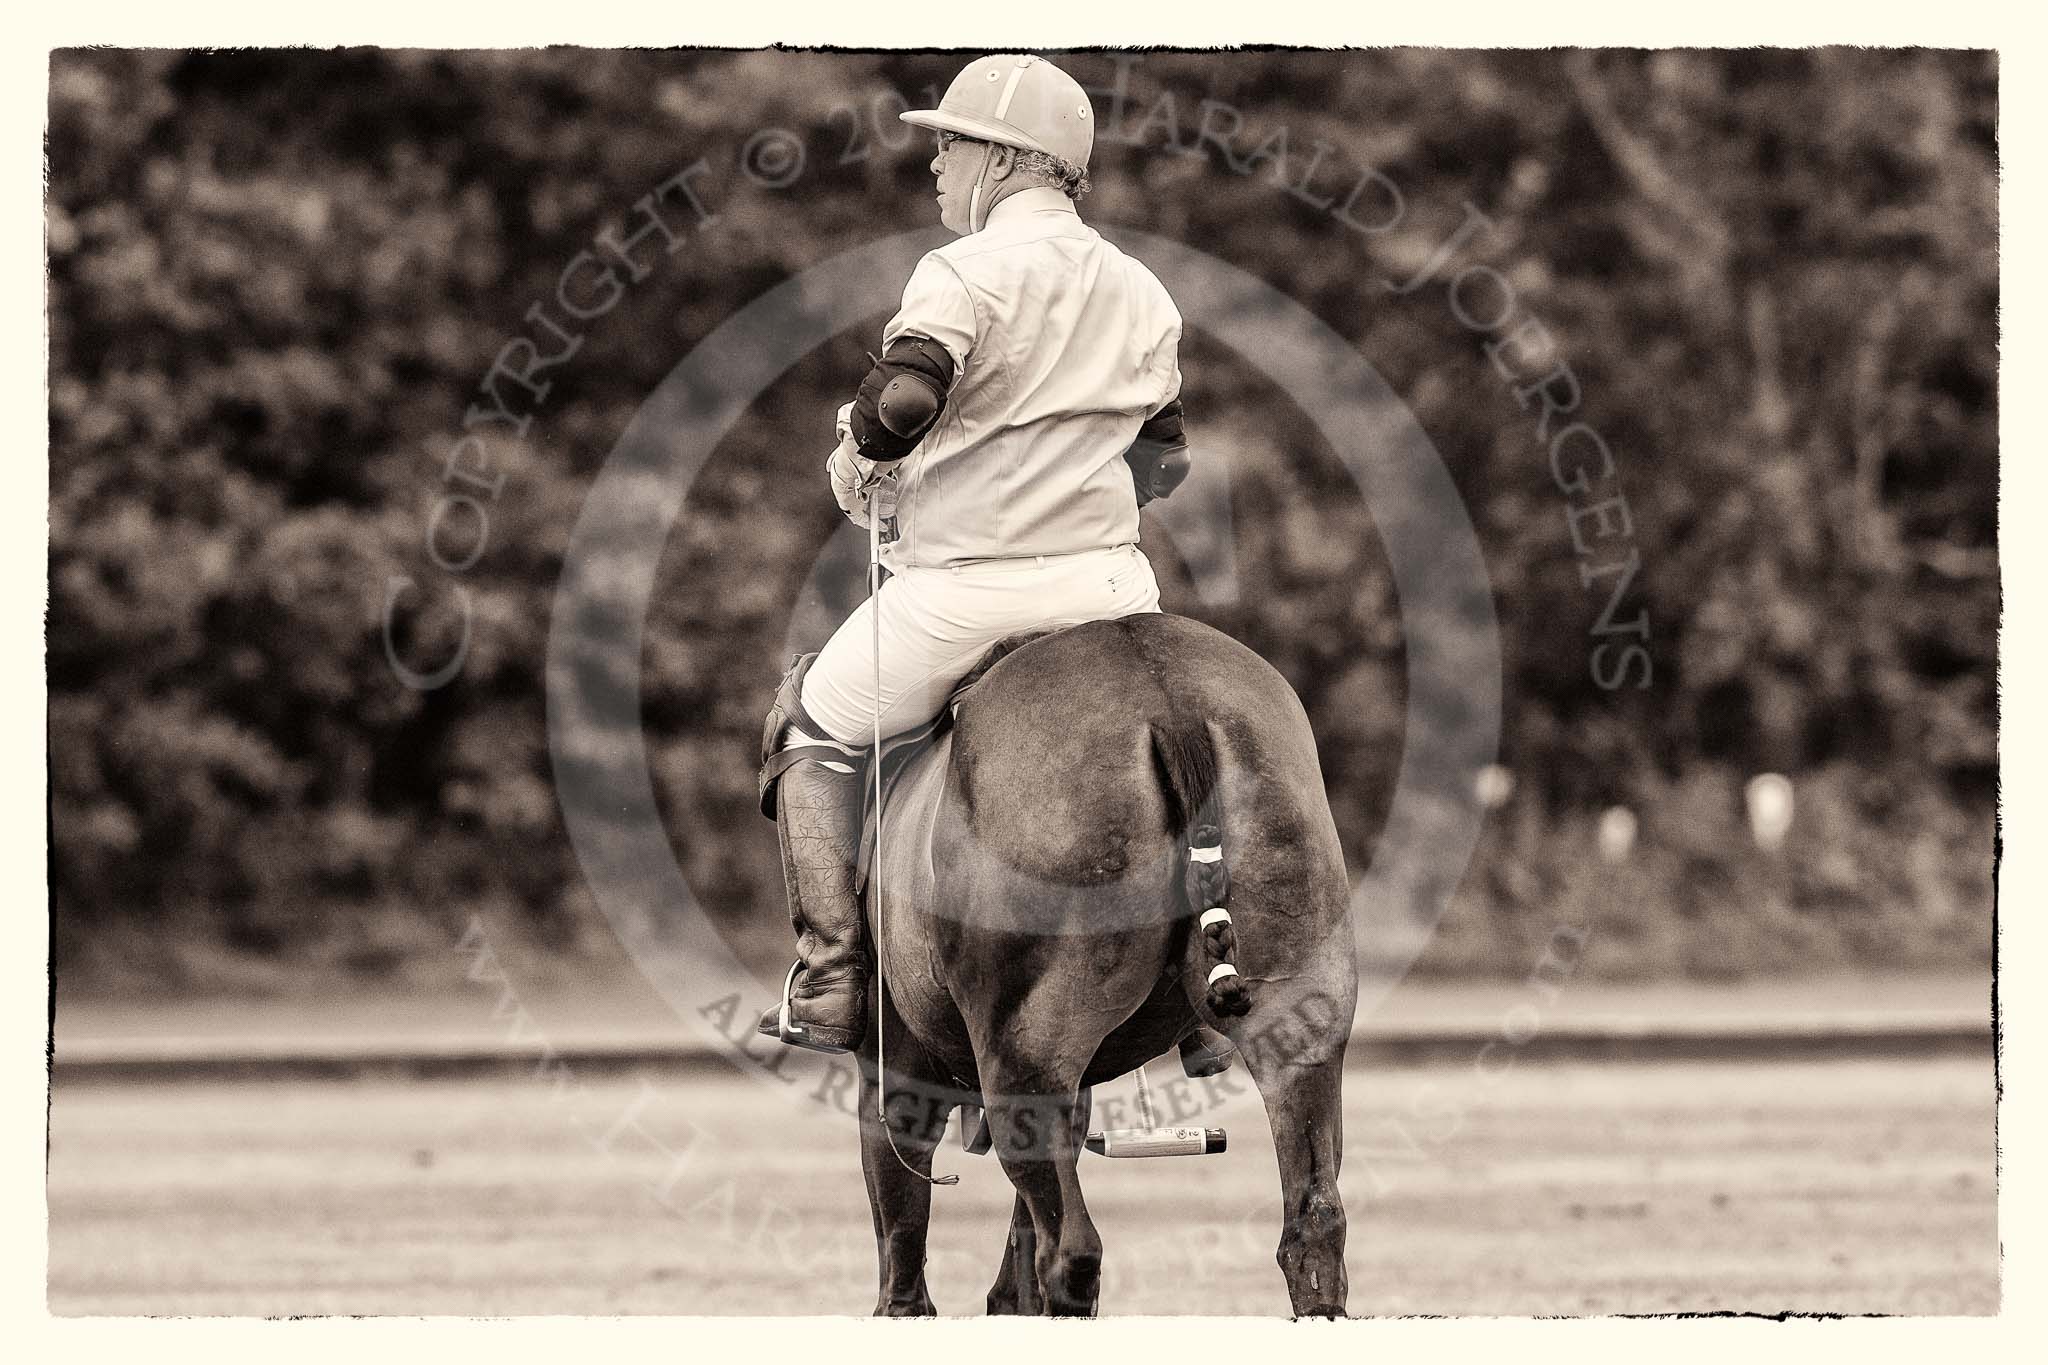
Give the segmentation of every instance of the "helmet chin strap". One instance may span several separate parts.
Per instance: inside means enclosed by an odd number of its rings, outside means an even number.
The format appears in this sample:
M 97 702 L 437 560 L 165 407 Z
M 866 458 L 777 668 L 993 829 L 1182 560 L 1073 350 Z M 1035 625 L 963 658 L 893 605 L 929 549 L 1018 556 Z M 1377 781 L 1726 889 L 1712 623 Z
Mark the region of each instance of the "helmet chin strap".
M 969 234 L 980 231 L 984 225 L 985 215 L 981 207 L 984 184 L 991 166 L 995 149 L 994 144 L 984 143 L 983 158 L 970 197 Z

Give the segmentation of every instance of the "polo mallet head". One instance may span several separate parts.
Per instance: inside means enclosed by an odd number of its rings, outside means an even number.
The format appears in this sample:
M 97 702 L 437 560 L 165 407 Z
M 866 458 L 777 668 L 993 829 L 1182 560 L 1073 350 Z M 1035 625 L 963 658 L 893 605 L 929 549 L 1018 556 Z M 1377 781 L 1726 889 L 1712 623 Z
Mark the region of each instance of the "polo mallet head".
M 1129 1158 L 1216 1154 L 1226 1151 L 1227 1133 L 1221 1128 L 1170 1126 L 1093 1131 L 1086 1136 L 1084 1145 L 1088 1151 L 1113 1158 Z
M 1145 1071 L 1142 1066 L 1136 1069 L 1137 1101 L 1143 1127 L 1103 1130 L 1089 1132 L 1083 1142 L 1087 1150 L 1104 1156 L 1126 1158 L 1216 1154 L 1226 1150 L 1227 1136 L 1224 1129 L 1183 1126 L 1162 1126 L 1157 1124 Z

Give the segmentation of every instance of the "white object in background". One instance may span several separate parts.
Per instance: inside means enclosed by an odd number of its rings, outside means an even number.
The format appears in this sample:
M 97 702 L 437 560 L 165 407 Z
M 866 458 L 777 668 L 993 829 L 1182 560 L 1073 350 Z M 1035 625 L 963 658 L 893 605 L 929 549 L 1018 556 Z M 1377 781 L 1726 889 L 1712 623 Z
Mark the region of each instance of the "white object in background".
M 1774 852 L 1782 846 L 1794 819 L 1794 796 L 1792 784 L 1789 779 L 1778 773 L 1762 773 L 1751 779 L 1745 789 L 1748 817 L 1752 834 L 1757 845 L 1766 851 Z
M 1513 793 L 1515 782 L 1513 773 L 1498 763 L 1487 765 L 1479 770 L 1475 778 L 1474 787 L 1475 796 L 1483 809 L 1497 809 L 1506 803 Z
M 1608 863 L 1620 863 L 1629 856 L 1637 835 L 1638 822 L 1632 811 L 1625 807 L 1615 806 L 1604 811 L 1599 822 L 1597 838 L 1601 855 Z

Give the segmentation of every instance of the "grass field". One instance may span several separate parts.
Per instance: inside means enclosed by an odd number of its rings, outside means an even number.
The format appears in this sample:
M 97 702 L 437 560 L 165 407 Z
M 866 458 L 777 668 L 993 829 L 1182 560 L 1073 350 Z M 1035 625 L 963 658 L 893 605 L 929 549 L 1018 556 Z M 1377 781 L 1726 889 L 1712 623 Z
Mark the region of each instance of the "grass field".
M 874 1251 L 851 1121 L 748 1080 L 717 1075 L 522 1080 L 60 1084 L 52 1102 L 49 1306 L 60 1314 L 860 1314 L 873 1306 Z M 1725 1064 L 1523 1064 L 1493 1078 L 1470 1066 L 1352 1071 L 1347 1081 L 1346 1190 L 1354 1314 L 1584 1314 L 1695 1311 L 1989 1314 L 1999 1303 L 1991 1071 L 1989 1058 Z M 1203 1121 L 1229 1127 L 1231 1150 L 1218 1157 L 1126 1162 L 1087 1158 L 1083 1176 L 1106 1244 L 1105 1313 L 1285 1314 L 1286 1296 L 1273 1260 L 1279 1203 L 1272 1145 L 1254 1096 L 1228 1096 Z M 937 1168 L 961 1173 L 960 1187 L 938 1192 L 928 1274 L 942 1313 L 979 1313 L 1006 1225 L 1011 1192 L 992 1157 L 967 1157 L 950 1134 Z

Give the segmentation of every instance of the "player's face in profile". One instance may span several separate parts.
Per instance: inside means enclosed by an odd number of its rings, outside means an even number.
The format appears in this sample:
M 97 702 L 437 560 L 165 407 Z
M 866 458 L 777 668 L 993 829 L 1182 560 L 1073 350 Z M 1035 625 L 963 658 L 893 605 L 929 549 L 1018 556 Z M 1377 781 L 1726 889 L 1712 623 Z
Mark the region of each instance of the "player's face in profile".
M 981 144 L 942 131 L 938 136 L 938 150 L 929 166 L 937 181 L 937 193 L 942 224 L 949 229 L 963 235 L 971 231 L 969 216 L 973 183 L 981 158 Z

